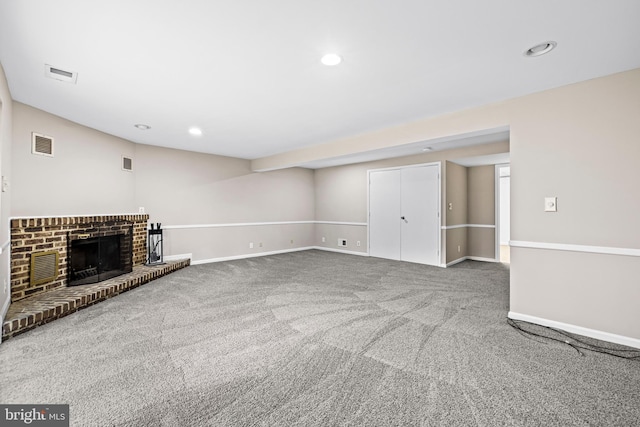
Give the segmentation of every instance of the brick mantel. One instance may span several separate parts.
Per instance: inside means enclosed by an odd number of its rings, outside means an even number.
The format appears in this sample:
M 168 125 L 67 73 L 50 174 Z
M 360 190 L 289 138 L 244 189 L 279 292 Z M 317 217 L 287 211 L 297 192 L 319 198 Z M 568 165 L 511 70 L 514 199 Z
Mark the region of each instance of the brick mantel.
M 132 257 L 134 266 L 144 264 L 146 260 L 147 230 L 148 214 L 118 214 L 114 215 L 71 216 L 51 217 L 11 218 L 11 298 L 13 302 L 35 294 L 49 290 L 67 286 L 67 236 L 69 232 L 78 231 L 93 227 L 97 224 L 103 224 L 127 222 L 133 224 L 133 252 Z M 31 254 L 54 250 L 59 253 L 59 273 L 56 279 L 47 283 L 36 285 L 30 284 L 30 264 Z

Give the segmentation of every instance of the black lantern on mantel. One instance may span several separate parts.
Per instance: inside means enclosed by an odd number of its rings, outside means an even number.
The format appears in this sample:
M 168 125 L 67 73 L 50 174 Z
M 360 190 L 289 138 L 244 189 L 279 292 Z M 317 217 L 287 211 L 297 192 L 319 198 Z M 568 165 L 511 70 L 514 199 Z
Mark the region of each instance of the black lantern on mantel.
M 155 226 L 152 222 L 148 231 L 148 256 L 147 265 L 155 265 L 164 264 L 163 259 L 163 231 L 161 228 L 161 223 L 156 223 Z

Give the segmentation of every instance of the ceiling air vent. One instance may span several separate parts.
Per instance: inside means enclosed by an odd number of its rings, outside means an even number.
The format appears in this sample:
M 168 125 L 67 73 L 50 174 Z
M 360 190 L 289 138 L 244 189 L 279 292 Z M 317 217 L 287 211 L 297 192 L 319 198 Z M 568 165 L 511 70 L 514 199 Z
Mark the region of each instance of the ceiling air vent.
M 45 64 L 45 76 L 53 79 L 74 84 L 76 84 L 77 80 L 77 72 L 69 71 L 54 67 L 48 64 Z
M 54 141 L 52 137 L 51 137 L 33 132 L 32 135 L 32 154 L 44 155 L 47 156 L 52 157 L 54 156 L 53 145 Z
M 132 159 L 124 156 L 122 158 L 122 170 L 127 171 L 132 171 Z

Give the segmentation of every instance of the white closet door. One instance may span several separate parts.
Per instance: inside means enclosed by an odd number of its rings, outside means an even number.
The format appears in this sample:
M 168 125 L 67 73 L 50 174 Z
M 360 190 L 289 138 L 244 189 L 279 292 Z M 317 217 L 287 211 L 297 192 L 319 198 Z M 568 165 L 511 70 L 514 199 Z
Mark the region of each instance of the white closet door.
M 439 265 L 439 235 L 440 231 L 439 208 L 439 168 L 435 165 L 431 166 L 410 167 L 401 169 L 401 215 L 402 219 L 401 224 L 401 260 L 406 261 L 434 265 Z
M 369 195 L 369 256 L 400 260 L 401 252 L 400 218 L 401 204 L 401 170 L 378 171 L 370 172 Z

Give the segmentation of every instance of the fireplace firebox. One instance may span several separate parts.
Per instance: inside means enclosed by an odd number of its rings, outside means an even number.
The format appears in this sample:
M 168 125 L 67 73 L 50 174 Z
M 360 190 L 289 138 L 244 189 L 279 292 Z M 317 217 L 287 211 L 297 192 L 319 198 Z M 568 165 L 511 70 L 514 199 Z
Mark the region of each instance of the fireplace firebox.
M 68 286 L 73 286 L 100 282 L 132 271 L 133 224 L 124 225 L 102 224 L 87 230 L 70 232 L 67 239 L 68 245 Z

